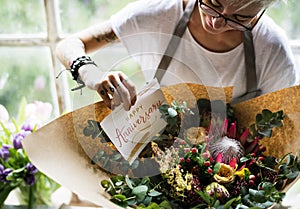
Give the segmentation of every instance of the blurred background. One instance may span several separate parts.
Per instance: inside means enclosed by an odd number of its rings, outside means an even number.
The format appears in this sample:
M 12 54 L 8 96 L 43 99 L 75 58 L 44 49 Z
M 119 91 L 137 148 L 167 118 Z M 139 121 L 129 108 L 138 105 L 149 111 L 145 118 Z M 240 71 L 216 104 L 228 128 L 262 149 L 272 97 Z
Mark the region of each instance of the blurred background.
M 83 91 L 72 92 L 70 89 L 77 86 L 68 72 L 63 73 L 57 79 L 56 77 L 64 68 L 56 58 L 54 53 L 56 45 L 59 41 L 69 34 L 79 31 L 89 26 L 107 19 L 114 13 L 133 0 L 24 0 L 0 0 L 0 93 L 0 104 L 6 107 L 12 118 L 18 113 L 19 104 L 23 97 L 29 102 L 40 101 L 52 104 L 53 108 L 51 115 L 50 120 L 55 118 L 62 114 L 91 103 L 98 99 L 97 95 L 85 88 Z M 267 10 L 267 14 L 273 18 L 286 32 L 290 40 L 290 44 L 300 68 L 300 0 L 288 0 L 286 4 L 281 1 Z M 125 71 L 134 69 L 138 70 L 138 65 L 132 61 L 128 60 L 120 64 L 117 68 Z M 112 56 L 120 52 L 118 47 L 106 53 L 108 57 Z M 79 93 L 82 99 L 75 101 L 74 97 L 78 98 Z M 296 194 L 300 189 L 295 188 Z

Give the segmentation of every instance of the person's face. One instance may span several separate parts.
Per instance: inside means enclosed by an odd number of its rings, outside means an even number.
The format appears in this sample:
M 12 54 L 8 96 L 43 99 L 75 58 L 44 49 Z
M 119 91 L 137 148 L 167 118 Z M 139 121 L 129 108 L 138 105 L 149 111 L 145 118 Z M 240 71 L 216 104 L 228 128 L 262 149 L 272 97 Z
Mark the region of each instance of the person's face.
M 239 31 L 247 30 L 251 30 L 253 25 L 258 21 L 264 11 L 262 6 L 255 2 L 247 5 L 247 0 L 198 0 L 199 8 L 202 24 L 204 29 L 209 32 L 214 34 L 218 34 L 230 30 L 241 30 Z

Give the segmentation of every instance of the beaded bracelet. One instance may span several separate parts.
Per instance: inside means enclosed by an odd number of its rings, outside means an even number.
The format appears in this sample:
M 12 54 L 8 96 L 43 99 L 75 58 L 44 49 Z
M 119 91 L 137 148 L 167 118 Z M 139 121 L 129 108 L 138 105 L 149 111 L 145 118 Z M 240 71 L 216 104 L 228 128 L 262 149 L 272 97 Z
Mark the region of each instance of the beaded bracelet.
M 92 64 L 96 66 L 97 66 L 93 60 L 88 56 L 81 56 L 83 57 L 79 57 L 75 60 L 74 60 L 70 66 L 70 71 L 73 77 L 73 81 L 74 80 L 78 82 L 79 80 L 81 81 L 79 77 L 79 72 L 78 72 L 80 67 L 84 66 L 82 65 Z

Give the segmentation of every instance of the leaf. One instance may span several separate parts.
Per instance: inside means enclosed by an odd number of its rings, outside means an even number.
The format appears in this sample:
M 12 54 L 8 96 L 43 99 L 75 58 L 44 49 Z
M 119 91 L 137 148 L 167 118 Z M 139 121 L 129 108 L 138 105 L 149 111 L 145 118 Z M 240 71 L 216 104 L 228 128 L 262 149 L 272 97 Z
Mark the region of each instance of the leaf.
M 131 164 L 130 168 L 133 170 L 137 168 L 138 168 L 139 164 L 139 162 L 140 161 L 136 160 Z
M 168 201 L 165 200 L 163 201 L 159 204 L 160 208 L 167 209 L 172 209 L 172 207 Z
M 110 184 L 109 181 L 105 180 L 102 180 L 101 182 L 101 186 L 105 188 L 108 188 Z
M 221 168 L 221 164 L 220 163 L 216 163 L 214 166 L 213 171 L 213 173 L 217 173 L 220 169 Z
M 141 185 L 136 187 L 132 190 L 132 194 L 135 195 L 136 195 L 138 201 L 142 201 L 146 196 L 148 191 L 148 187 L 144 185 Z
M 88 126 L 85 127 L 83 131 L 83 132 L 85 136 L 92 136 L 93 139 L 95 139 L 95 138 L 100 136 L 103 130 L 102 129 L 99 122 L 97 121 L 92 120 L 88 120 L 88 122 L 87 120 Z
M 262 112 L 262 117 L 265 119 L 270 120 L 271 119 L 273 114 L 270 110 L 266 109 L 265 108 Z
M 18 115 L 18 119 L 16 120 L 18 120 L 18 124 L 23 124 L 25 120 L 25 111 L 27 103 L 27 101 L 25 97 L 22 97 L 21 101 L 19 105 Z
M 299 174 L 299 173 L 298 169 L 297 171 L 291 171 L 290 173 L 286 174 L 286 176 L 288 179 L 292 179 L 296 178 Z
M 208 194 L 206 192 L 200 191 L 196 191 L 206 203 L 209 204 L 211 203 L 212 197 Z
M 147 194 L 152 197 L 156 197 L 162 195 L 162 193 L 155 190 L 152 190 Z
M 142 203 L 145 205 L 149 205 L 151 203 L 152 199 L 152 197 L 148 196 L 147 196 L 143 199 Z
M 125 181 L 127 185 L 130 189 L 133 189 L 134 188 L 132 184 L 132 182 L 127 174 L 125 177 Z
M 230 199 L 230 200 L 226 202 L 224 206 L 222 206 L 222 209 L 230 209 L 230 207 L 237 199 L 238 198 L 234 198 Z
M 128 207 L 127 199 L 126 196 L 119 194 L 115 194 L 117 195 L 113 195 L 111 199 L 111 201 L 120 206 L 124 208 Z

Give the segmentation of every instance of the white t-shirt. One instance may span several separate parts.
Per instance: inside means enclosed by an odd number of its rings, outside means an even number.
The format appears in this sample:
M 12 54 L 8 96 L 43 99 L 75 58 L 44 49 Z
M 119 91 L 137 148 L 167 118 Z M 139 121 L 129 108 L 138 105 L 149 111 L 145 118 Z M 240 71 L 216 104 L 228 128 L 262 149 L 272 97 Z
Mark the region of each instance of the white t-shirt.
M 128 5 L 110 18 L 113 29 L 116 34 L 127 49 L 130 55 L 138 61 L 144 73 L 146 80 L 150 81 L 154 76 L 157 67 L 170 39 L 176 25 L 183 12 L 182 0 L 139 0 Z M 234 86 L 233 96 L 236 97 L 246 93 L 246 82 L 244 52 L 243 43 L 230 51 L 223 53 L 218 53 L 212 52 L 202 47 L 196 42 L 187 28 L 173 58 L 167 71 L 162 80 L 161 85 L 169 85 L 184 82 L 200 83 L 209 86 L 216 86 L 221 87 Z M 252 32 L 254 43 L 256 64 L 256 68 L 258 79 L 258 87 L 263 94 L 298 84 L 298 73 L 295 67 L 295 62 L 286 37 L 284 31 L 277 26 L 270 18 L 264 15 L 258 23 Z

